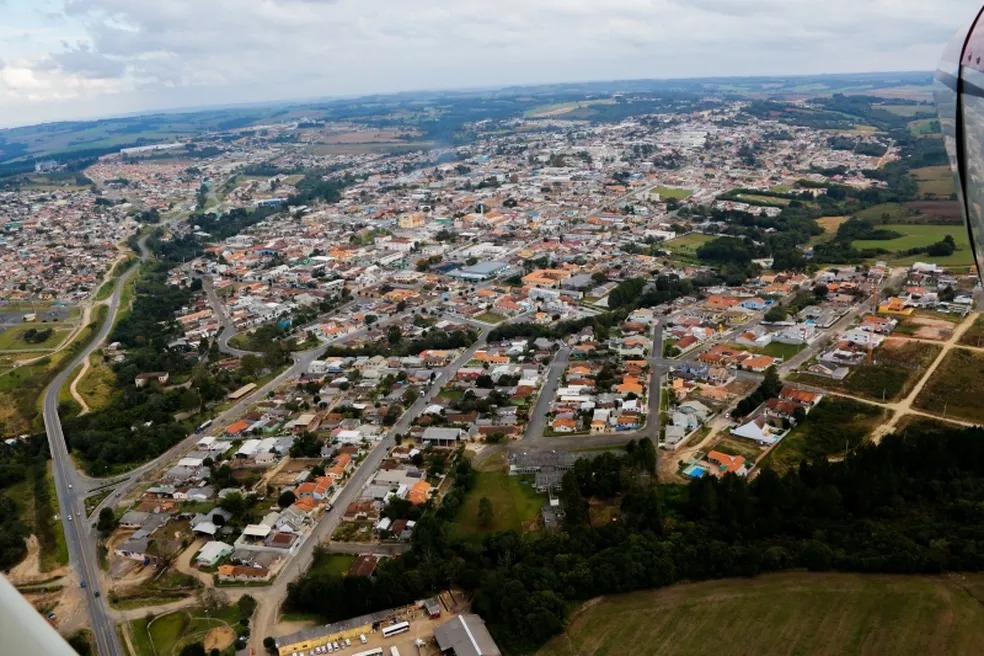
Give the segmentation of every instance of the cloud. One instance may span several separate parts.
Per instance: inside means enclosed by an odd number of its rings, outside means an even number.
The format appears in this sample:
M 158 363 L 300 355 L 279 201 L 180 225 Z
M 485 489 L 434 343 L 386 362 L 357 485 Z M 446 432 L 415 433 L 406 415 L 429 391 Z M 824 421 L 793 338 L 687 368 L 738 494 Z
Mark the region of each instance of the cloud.
M 886 69 L 932 69 L 943 45 L 959 24 L 970 19 L 980 5 L 969 0 L 830 0 L 819 4 L 814 0 L 394 0 L 176 0 L 153 2 L 128 0 L 60 0 L 57 21 L 83 36 L 43 54 L 20 57 L 16 47 L 2 71 L 20 83 L 0 87 L 0 125 L 33 115 L 23 90 L 31 86 L 30 98 L 41 98 L 48 88 L 55 103 L 72 93 L 104 113 L 172 106 L 453 87 L 635 77 L 663 77 L 846 72 Z M 51 106 L 44 111 L 71 112 L 70 106 Z

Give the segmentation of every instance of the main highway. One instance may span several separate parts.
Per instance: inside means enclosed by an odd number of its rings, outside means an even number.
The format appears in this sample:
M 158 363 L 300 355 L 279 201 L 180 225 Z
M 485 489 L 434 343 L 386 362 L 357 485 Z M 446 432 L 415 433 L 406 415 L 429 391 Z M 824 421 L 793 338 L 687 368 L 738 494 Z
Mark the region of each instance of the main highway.
M 102 656 L 121 656 L 125 654 L 116 634 L 115 626 L 109 617 L 106 598 L 101 596 L 98 558 L 94 530 L 87 520 L 84 507 L 84 495 L 74 488 L 82 482 L 69 453 L 58 411 L 59 391 L 73 373 L 108 337 L 119 310 L 123 289 L 140 267 L 136 263 L 119 278 L 108 303 L 108 313 L 97 333 L 54 379 L 46 390 L 43 402 L 43 418 L 53 463 L 53 478 L 70 561 L 81 585 L 85 585 L 84 594 L 98 653 Z M 138 241 L 141 263 L 149 256 L 145 236 Z

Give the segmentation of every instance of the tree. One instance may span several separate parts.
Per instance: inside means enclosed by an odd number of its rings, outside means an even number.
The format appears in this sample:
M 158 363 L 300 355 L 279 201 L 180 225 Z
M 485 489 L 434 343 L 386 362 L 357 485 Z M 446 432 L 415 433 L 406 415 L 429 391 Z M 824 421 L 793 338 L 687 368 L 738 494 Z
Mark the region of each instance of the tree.
M 263 639 L 263 645 L 266 650 L 271 654 L 277 654 L 277 649 L 275 637 L 268 636 Z
M 252 617 L 257 605 L 255 598 L 247 594 L 248 595 L 243 595 L 237 603 L 239 612 L 240 618 L 245 619 Z
M 777 304 L 768 310 L 762 319 L 767 322 L 777 322 L 785 320 L 787 314 L 786 309 L 782 306 Z
M 108 534 L 114 530 L 117 524 L 115 515 L 111 508 L 105 507 L 100 510 L 97 522 L 97 530 L 104 535 Z
M 817 300 L 823 301 L 829 294 L 829 290 L 827 286 L 821 283 L 815 286 L 812 291 Z
M 297 498 L 293 491 L 289 490 L 285 490 L 279 497 L 278 500 L 278 505 L 282 508 L 286 508 L 294 504 Z
M 248 506 L 247 501 L 241 493 L 237 492 L 231 492 L 219 501 L 219 505 L 222 509 L 227 511 L 234 516 L 240 516 L 247 510 Z
M 367 326 L 370 326 L 377 321 L 378 317 L 377 316 L 372 314 L 369 314 L 365 316 L 364 321 Z
M 208 656 L 204 646 L 201 642 L 196 642 L 185 645 L 181 650 L 179 656 Z
M 483 497 L 479 500 L 478 517 L 479 525 L 483 528 L 490 528 L 494 515 L 493 505 L 488 497 Z

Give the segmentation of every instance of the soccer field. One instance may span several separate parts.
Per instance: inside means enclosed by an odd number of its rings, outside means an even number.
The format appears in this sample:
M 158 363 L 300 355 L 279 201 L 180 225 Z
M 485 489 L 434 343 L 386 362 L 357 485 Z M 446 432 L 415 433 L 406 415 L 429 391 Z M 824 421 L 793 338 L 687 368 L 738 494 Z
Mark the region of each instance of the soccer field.
M 984 609 L 978 599 L 981 577 L 944 577 L 793 573 L 681 585 L 667 588 L 606 597 L 582 612 L 575 611 L 565 634 L 556 638 L 538 651 L 536 656 L 643 654 L 741 656 L 756 654 L 922 656 L 978 653 L 984 641 Z

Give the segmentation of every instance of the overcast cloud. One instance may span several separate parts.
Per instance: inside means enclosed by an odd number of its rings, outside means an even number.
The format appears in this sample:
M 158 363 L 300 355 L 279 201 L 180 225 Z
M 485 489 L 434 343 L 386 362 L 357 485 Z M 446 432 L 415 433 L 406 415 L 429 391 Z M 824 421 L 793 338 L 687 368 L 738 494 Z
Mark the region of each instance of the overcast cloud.
M 168 108 L 410 90 L 607 79 L 850 72 L 933 69 L 947 39 L 981 7 L 977 0 L 555 0 L 0 0 L 0 126 Z

